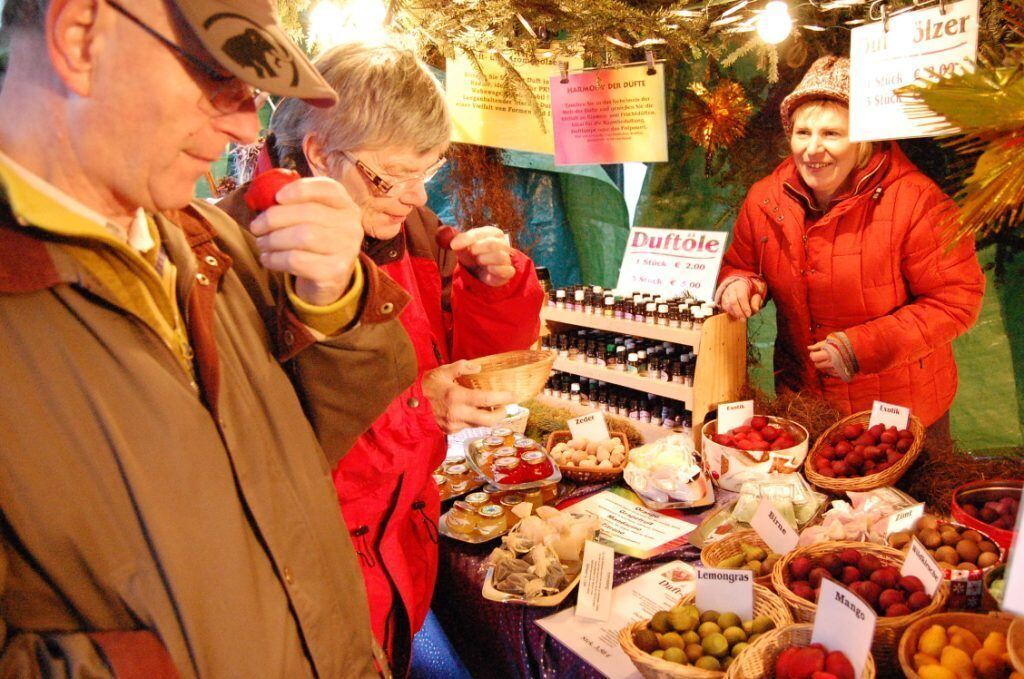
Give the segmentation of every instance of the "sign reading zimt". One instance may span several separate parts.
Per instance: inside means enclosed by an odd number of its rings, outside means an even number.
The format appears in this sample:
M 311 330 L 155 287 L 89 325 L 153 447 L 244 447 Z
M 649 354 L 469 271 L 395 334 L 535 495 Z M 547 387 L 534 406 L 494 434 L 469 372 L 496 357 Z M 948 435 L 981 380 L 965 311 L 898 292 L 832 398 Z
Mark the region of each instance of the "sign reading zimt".
M 446 96 L 453 123 L 452 141 L 524 151 L 552 154 L 554 150 L 554 140 L 551 121 L 550 78 L 560 72 L 557 63 L 550 59 L 530 63 L 517 55 L 510 54 L 505 56 L 529 87 L 541 111 L 540 117 L 522 93 L 506 86 L 508 74 L 504 65 L 494 57 L 480 56 L 476 63 L 458 50 L 455 58 L 446 60 Z M 582 68 L 582 58 L 569 59 L 569 68 Z
M 660 295 L 677 296 L 689 291 L 699 300 L 709 301 L 713 299 L 717 277 L 726 246 L 727 233 L 721 232 L 662 229 L 634 227 L 630 232 L 617 285 L 617 290 L 626 291 L 647 292 Z
M 942 117 L 912 115 L 905 103 L 893 90 L 920 80 L 970 68 L 977 54 L 979 23 L 979 0 L 963 0 L 953 3 L 939 4 L 895 16 L 887 22 L 878 22 L 854 28 L 851 34 L 850 101 L 850 141 L 867 141 L 930 136 Z

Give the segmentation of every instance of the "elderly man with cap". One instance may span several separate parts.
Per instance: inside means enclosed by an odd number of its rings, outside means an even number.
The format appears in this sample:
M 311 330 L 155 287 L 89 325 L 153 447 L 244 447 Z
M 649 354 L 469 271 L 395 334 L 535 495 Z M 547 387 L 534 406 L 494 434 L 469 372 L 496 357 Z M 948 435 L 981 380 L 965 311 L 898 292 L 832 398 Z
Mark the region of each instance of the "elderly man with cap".
M 779 330 L 774 354 L 778 387 L 819 393 L 845 413 L 871 409 L 874 399 L 910 407 L 923 423 L 948 432 L 948 413 L 958 386 L 951 341 L 971 327 L 979 315 L 985 282 L 970 237 L 947 247 L 944 236 L 945 220 L 955 208 L 953 202 L 905 156 L 896 143 L 856 143 L 849 140 L 849 59 L 826 55 L 813 64 L 797 88 L 781 102 L 781 116 L 792 154 L 772 174 L 754 185 L 742 205 L 723 264 L 717 296 L 726 311 L 736 317 L 750 317 L 770 294 L 777 305 Z
M 339 513 L 323 449 L 340 455 L 415 375 L 415 359 L 408 338 L 395 318 L 409 298 L 360 253 L 360 211 L 339 183 L 327 178 L 302 179 L 277 191 L 277 203 L 252 222 L 250 235 L 218 209 L 191 200 L 193 185 L 229 142 L 250 143 L 259 131 L 254 99 L 257 89 L 331 104 L 336 96 L 276 24 L 270 0 L 132 0 L 6 0 L 1 38 L 10 46 L 10 64 L 0 96 L 0 392 L 0 636 L 0 676 L 365 677 L 388 671 L 373 641 L 359 566 Z

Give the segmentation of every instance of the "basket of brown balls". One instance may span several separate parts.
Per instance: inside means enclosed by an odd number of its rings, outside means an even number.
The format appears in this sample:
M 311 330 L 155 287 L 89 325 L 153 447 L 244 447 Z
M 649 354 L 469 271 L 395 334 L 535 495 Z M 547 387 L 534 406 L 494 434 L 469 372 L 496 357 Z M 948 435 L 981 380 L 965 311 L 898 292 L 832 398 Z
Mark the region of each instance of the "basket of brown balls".
M 622 432 L 610 432 L 610 438 L 599 441 L 573 437 L 567 429 L 551 432 L 546 446 L 564 477 L 582 483 L 593 483 L 610 482 L 621 476 L 628 457 L 629 445 L 627 435 Z

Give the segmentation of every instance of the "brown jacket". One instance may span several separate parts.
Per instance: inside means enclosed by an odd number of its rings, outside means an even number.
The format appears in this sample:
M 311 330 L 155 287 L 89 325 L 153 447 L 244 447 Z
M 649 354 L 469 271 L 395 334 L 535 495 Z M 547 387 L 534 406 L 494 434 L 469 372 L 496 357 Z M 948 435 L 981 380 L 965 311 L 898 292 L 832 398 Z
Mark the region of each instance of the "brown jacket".
M 248 235 L 219 210 L 201 203 L 157 221 L 165 249 L 178 270 L 177 294 L 195 352 L 198 386 L 155 333 L 117 302 L 72 256 L 66 242 L 14 221 L 0 191 L 0 453 L 0 637 L 7 629 L 0 676 L 104 676 L 124 667 L 151 677 L 163 645 L 181 677 L 375 677 L 369 620 L 358 563 L 338 510 L 329 470 L 338 459 L 326 459 L 320 449 L 341 454 L 416 374 L 411 344 L 395 318 L 408 297 L 364 258 L 365 300 L 355 328 L 317 344 L 278 299 L 280 283 L 257 265 Z

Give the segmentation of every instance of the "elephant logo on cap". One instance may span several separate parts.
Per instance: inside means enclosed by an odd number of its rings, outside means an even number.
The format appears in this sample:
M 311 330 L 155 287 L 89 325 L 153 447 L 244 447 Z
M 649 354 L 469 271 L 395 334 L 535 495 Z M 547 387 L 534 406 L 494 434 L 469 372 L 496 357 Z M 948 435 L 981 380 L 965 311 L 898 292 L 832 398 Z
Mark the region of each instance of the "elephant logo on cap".
M 222 46 L 224 53 L 238 64 L 244 68 L 254 68 L 258 77 L 276 77 L 276 72 L 270 63 L 268 58 L 274 54 L 276 48 L 269 41 L 254 28 L 248 28 L 243 32 L 226 40 Z M 274 59 L 280 66 L 280 57 Z
M 298 83 L 299 72 L 290 52 L 272 35 L 248 18 L 235 13 L 219 13 L 208 18 L 203 25 L 203 29 L 209 29 L 216 23 L 225 19 L 232 19 L 249 25 L 224 40 L 221 46 L 222 53 L 243 68 L 254 70 L 258 78 L 278 79 L 278 72 L 290 65 L 292 71 L 289 85 L 294 86 Z

